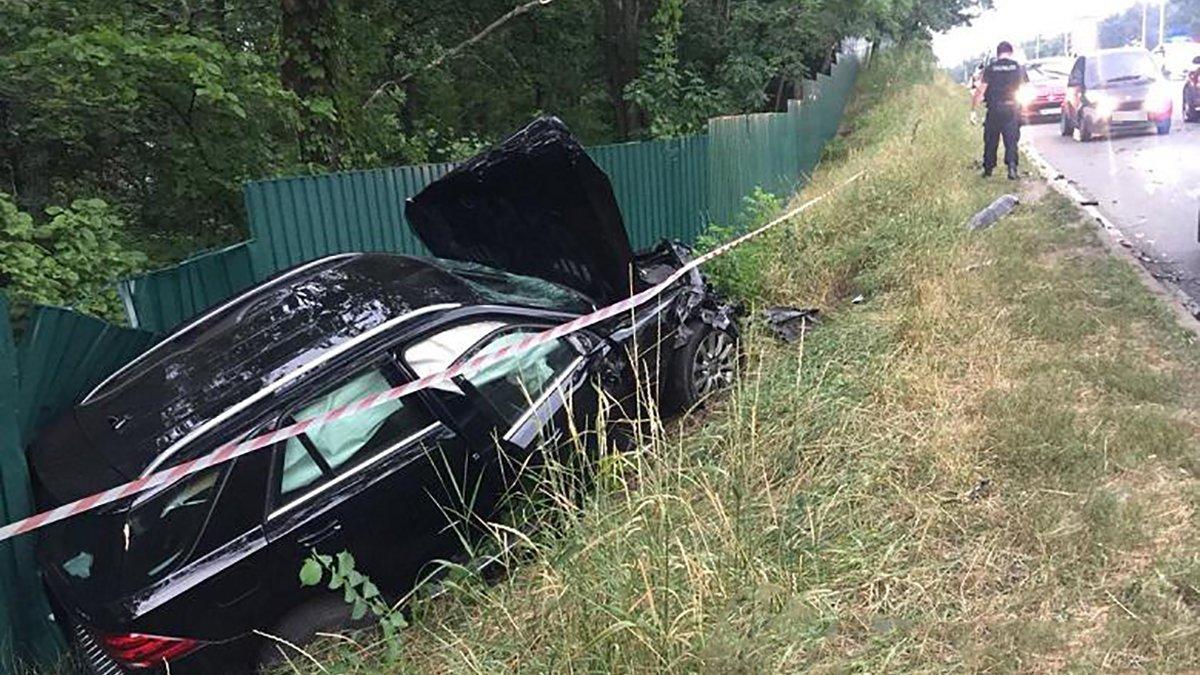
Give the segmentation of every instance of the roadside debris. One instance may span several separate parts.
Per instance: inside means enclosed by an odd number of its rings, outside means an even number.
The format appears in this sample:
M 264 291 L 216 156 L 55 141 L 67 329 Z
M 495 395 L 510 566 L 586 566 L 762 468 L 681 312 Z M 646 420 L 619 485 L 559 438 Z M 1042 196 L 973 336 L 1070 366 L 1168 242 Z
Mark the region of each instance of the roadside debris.
M 1008 194 L 997 199 L 990 205 L 971 218 L 965 226 L 971 230 L 982 230 L 990 227 L 1013 211 L 1020 202 L 1019 196 Z
M 863 295 L 859 294 L 852 299 L 852 304 L 861 304 L 865 302 L 865 298 Z
M 808 330 L 820 323 L 819 310 L 814 308 L 795 308 L 782 306 L 768 308 L 762 311 L 769 326 L 777 337 L 788 343 L 796 342 Z
M 991 495 L 992 491 L 992 481 L 989 479 L 981 479 L 966 495 L 966 501 L 971 502 L 976 502 Z

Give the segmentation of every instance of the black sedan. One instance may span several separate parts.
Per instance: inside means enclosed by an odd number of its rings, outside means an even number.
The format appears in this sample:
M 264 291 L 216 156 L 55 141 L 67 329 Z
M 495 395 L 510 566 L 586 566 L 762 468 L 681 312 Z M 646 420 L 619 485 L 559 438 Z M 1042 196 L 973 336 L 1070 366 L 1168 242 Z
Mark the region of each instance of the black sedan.
M 637 387 L 633 371 L 645 367 L 664 411 L 679 411 L 731 382 L 739 352 L 732 312 L 694 271 L 645 307 L 447 383 L 334 422 L 159 489 L 46 528 L 38 540 L 38 558 L 57 612 L 91 668 L 103 673 L 159 671 L 244 672 L 276 656 L 276 643 L 257 636 L 256 630 L 296 643 L 343 624 L 351 613 L 340 597 L 300 585 L 297 572 L 311 552 L 353 552 L 360 571 L 397 595 L 427 576 L 432 562 L 461 552 L 461 518 L 496 518 L 522 470 L 587 433 L 598 412 L 600 392 L 628 402 Z M 282 273 L 185 326 L 104 382 L 46 430 L 28 452 L 41 505 L 48 508 L 205 454 L 230 441 L 262 435 L 506 345 L 644 289 L 686 264 L 687 250 L 673 242 L 634 255 L 607 179 L 556 119 L 538 120 L 497 148 L 460 166 L 409 203 L 409 221 L 436 258 L 360 253 L 330 256 Z

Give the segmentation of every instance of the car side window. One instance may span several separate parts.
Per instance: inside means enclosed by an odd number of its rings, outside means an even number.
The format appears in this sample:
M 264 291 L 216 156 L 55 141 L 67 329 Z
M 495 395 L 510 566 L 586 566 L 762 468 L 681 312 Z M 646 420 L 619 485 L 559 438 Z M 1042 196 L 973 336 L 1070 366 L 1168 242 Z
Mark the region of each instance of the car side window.
M 515 424 L 528 409 L 545 393 L 579 356 L 579 351 L 565 339 L 558 339 L 512 356 L 465 377 L 477 392 L 482 395 L 509 425 Z M 464 359 L 494 352 L 513 345 L 543 329 L 532 327 L 519 327 L 492 335 L 463 356 Z
M 401 399 L 387 402 L 356 414 L 315 427 L 285 442 L 278 477 L 277 494 L 284 503 L 303 489 L 317 485 L 396 443 L 417 433 L 433 422 L 432 417 L 419 402 L 413 399 Z M 386 391 L 394 386 L 385 375 L 383 369 L 377 366 L 360 372 L 299 407 L 283 424 L 302 422 L 362 399 Z
M 567 337 L 533 348 L 463 378 L 498 413 L 502 420 L 511 425 L 538 399 L 579 354 Z M 418 377 L 442 371 L 456 363 L 483 353 L 493 352 L 518 342 L 527 336 L 546 329 L 542 326 L 511 326 L 501 322 L 489 321 L 459 325 L 434 334 L 411 346 L 404 353 L 404 360 Z M 455 383 L 438 386 L 442 391 L 462 396 L 463 392 Z

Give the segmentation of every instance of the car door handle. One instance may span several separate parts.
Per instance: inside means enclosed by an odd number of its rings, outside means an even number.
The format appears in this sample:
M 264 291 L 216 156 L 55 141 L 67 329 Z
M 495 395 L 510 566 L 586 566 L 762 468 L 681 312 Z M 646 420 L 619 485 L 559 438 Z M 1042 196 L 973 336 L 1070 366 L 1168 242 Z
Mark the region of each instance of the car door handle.
M 297 539 L 299 545 L 306 548 L 312 547 L 338 534 L 342 528 L 341 522 L 335 520 L 324 525 L 317 530 L 313 532 L 299 536 Z

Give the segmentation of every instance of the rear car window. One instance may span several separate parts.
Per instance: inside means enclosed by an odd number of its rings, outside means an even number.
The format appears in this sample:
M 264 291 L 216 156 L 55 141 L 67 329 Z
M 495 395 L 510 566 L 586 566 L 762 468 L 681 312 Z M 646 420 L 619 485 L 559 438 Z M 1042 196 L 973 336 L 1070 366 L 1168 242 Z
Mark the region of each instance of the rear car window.
M 180 482 L 132 509 L 129 514 L 124 528 L 125 548 L 123 571 L 127 579 L 155 579 L 170 571 L 187 557 L 198 537 L 218 492 L 223 472 L 227 467 L 222 466 L 208 469 Z
M 416 400 L 400 399 L 384 403 L 351 416 L 315 427 L 285 443 L 277 495 L 284 500 L 305 488 L 312 487 L 401 440 L 416 434 L 434 420 Z M 355 376 L 299 408 L 285 423 L 299 422 L 318 416 L 366 397 L 386 391 L 393 387 L 380 368 L 371 368 Z

